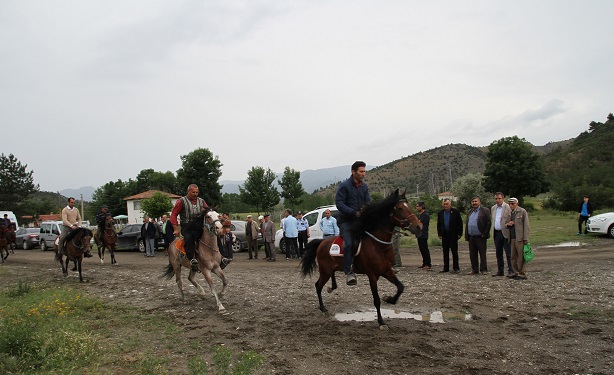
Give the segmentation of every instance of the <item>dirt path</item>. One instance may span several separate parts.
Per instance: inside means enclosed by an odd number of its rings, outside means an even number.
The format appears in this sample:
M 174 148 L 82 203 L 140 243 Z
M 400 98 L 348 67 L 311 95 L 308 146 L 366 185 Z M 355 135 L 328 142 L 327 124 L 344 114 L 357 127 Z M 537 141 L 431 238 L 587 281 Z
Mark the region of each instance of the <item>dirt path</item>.
M 433 271 L 424 271 L 414 268 L 421 263 L 417 249 L 402 249 L 403 266 L 398 275 L 407 288 L 396 306 L 382 305 L 398 313 L 403 312 L 428 316 L 442 312 L 445 324 L 411 319 L 386 318 L 390 330 L 380 330 L 372 313 L 373 322 L 338 321 L 334 315 L 369 311 L 373 306 L 367 278 L 359 276 L 358 286 L 350 287 L 341 284 L 336 293 L 323 295 L 330 314 L 319 312 L 314 286 L 315 279 L 299 277 L 297 260 L 270 262 L 248 259 L 245 253 L 238 254 L 226 271 L 231 284 L 222 301 L 229 314 L 218 315 L 213 297 L 200 298 L 184 276 L 188 299 L 184 304 L 179 301 L 176 283 L 158 278 L 167 262 L 163 253 L 151 259 L 134 252 L 118 252 L 117 258 L 121 266 L 101 265 L 96 257 L 84 262 L 85 289 L 111 303 L 131 304 L 146 310 L 172 315 L 187 337 L 211 337 L 211 344 L 219 343 L 238 351 L 253 350 L 263 355 L 266 360 L 261 373 L 292 374 L 439 374 L 443 373 L 466 374 L 539 374 L 556 373 L 607 374 L 614 368 L 614 242 L 604 239 L 599 245 L 588 248 L 557 248 L 536 250 L 536 257 L 529 267 L 529 281 L 518 281 L 500 277 L 441 274 L 441 254 L 439 249 L 431 249 L 434 265 Z M 64 279 L 50 252 L 18 250 L 0 270 L 1 279 L 37 274 L 37 279 L 79 286 L 75 273 Z M 382 279 L 379 284 L 380 295 L 393 294 L 394 287 Z M 461 267 L 464 272 L 469 269 L 467 249 L 461 249 Z M 496 262 L 492 249 L 488 254 L 490 270 L 494 271 Z M 472 319 L 464 320 L 465 314 L 470 314 Z

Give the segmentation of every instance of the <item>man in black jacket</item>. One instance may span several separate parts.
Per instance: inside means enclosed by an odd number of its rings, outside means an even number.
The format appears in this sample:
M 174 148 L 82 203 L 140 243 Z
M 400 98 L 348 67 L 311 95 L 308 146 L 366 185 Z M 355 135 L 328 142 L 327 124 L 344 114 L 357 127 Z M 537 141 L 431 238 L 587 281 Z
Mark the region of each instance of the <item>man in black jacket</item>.
M 460 272 L 458 253 L 458 240 L 462 237 L 463 231 L 463 221 L 458 209 L 451 207 L 451 202 L 449 198 L 444 198 L 442 203 L 443 209 L 439 211 L 438 215 L 437 228 L 438 236 L 442 241 L 444 264 L 444 268 L 440 273 L 449 272 L 449 256 L 450 250 L 452 251 L 453 263 L 453 269 L 454 273 Z
M 469 252 L 472 270 L 468 274 L 474 275 L 481 274 L 488 274 L 486 254 L 487 246 L 487 240 L 490 236 L 491 220 L 491 214 L 489 209 L 481 205 L 481 200 L 477 197 L 473 197 L 471 201 L 471 208 L 467 215 L 467 220 L 465 230 L 465 238 L 469 244 Z
M 578 235 L 582 235 L 582 223 L 584 222 L 585 227 L 584 232 L 585 236 L 587 234 L 586 225 L 588 218 L 592 215 L 593 211 L 593 206 L 589 201 L 590 197 L 584 194 L 583 201 L 580 205 L 578 212 Z

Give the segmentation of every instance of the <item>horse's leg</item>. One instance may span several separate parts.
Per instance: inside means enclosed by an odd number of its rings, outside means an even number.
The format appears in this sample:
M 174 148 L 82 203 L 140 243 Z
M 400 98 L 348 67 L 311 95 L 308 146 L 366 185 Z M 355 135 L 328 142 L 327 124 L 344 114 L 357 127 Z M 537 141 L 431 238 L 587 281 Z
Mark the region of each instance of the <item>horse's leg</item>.
M 315 286 L 318 298 L 319 303 L 319 307 L 322 312 L 328 312 L 323 302 L 322 293 L 323 288 L 331 277 L 334 276 L 334 271 L 327 270 L 327 267 L 323 267 L 321 262 L 319 268 L 320 272 L 319 279 L 316 281 Z M 336 283 L 332 285 L 336 286 Z
M 198 293 L 203 296 L 206 296 L 206 293 L 202 286 L 196 282 L 196 281 L 194 278 L 195 272 L 191 270 L 191 267 L 188 268 L 190 268 L 190 272 L 188 278 L 189 281 L 198 289 Z M 203 269 L 201 269 L 201 271 L 204 275 Z M 210 275 L 209 274 L 209 279 L 211 279 Z M 201 266 L 201 263 L 199 263 L 199 266 Z
M 220 300 L 217 292 L 213 283 L 211 272 L 210 270 L 202 266 L 201 271 L 205 279 L 209 286 L 211 291 L 214 296 L 215 297 L 218 309 L 218 312 L 222 312 L 226 310 L 225 309 Z
M 337 285 L 335 273 L 333 270 L 331 277 L 331 287 L 327 288 L 327 292 L 330 293 L 337 289 Z
M 62 268 L 65 278 L 68 274 L 68 265 L 70 261 L 68 257 L 68 255 L 66 259 L 63 264 L 62 262 L 62 258 L 60 258 L 60 262 L 62 263 Z
M 78 257 L 77 260 L 77 265 L 79 276 L 80 283 L 81 282 L 83 282 L 82 271 L 82 257 Z
M 392 269 L 389 269 L 383 276 L 397 287 L 397 291 L 395 295 L 391 297 L 389 296 L 384 296 L 382 299 L 387 303 L 392 304 L 396 304 L 400 296 L 403 292 L 404 290 L 404 286 L 400 280 L 398 278 Z
M 185 301 L 185 298 L 183 289 L 183 285 L 181 277 L 181 264 L 175 264 L 177 263 L 173 264 L 173 268 L 175 273 L 176 279 L 176 283 L 180 292 L 182 302 L 183 301 Z
M 115 247 L 116 245 L 114 244 L 110 246 L 109 245 L 109 250 L 111 258 L 111 262 L 112 266 L 113 264 L 118 265 L 118 264 L 115 258 L 114 253 Z
M 105 263 L 104 262 L 104 247 L 102 243 L 102 241 L 99 245 L 97 242 L 98 253 L 101 264 Z
M 377 312 L 377 319 L 381 330 L 382 329 L 388 329 L 383 319 L 380 308 L 381 303 L 378 291 L 377 283 L 379 276 L 372 274 L 368 274 L 369 280 L 370 285 L 373 298 L 373 302 Z
M 224 273 L 220 266 L 216 266 L 210 271 L 213 273 L 217 275 L 222 281 L 223 285 L 222 290 L 217 294 L 221 297 L 223 296 L 228 283 Z

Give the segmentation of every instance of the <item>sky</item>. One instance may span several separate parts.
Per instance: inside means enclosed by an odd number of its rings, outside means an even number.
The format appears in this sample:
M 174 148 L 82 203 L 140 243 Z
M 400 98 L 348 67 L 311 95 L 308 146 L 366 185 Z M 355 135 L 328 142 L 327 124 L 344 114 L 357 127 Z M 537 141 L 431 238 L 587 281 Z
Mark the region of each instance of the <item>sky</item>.
M 44 192 L 103 185 L 110 181 L 134 179 L 142 169 L 174 172 L 182 166 L 180 157 L 198 148 L 207 148 L 223 163 L 221 180 L 243 180 L 254 165 L 282 173 L 286 166 L 299 171 L 348 165 L 360 159 L 372 167 L 453 142 L 483 147 L 500 138 L 516 135 L 536 145 L 577 137 L 593 121 L 603 122 L 614 109 L 614 42 L 611 25 L 614 1 L 495 1 L 382 1 L 280 1 L 204 1 L 94 1 L 2 0 L 0 4 L 0 153 L 13 154 L 34 173 L 34 180 Z

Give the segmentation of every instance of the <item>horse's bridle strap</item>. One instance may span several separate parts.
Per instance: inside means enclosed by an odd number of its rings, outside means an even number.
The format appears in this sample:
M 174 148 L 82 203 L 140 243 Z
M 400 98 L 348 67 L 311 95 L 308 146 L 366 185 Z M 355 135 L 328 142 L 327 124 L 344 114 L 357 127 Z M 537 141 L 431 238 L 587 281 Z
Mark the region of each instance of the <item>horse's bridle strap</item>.
M 379 243 L 387 245 L 392 245 L 393 242 L 391 241 L 384 241 L 379 239 L 369 232 L 365 231 L 366 234 L 374 240 Z

